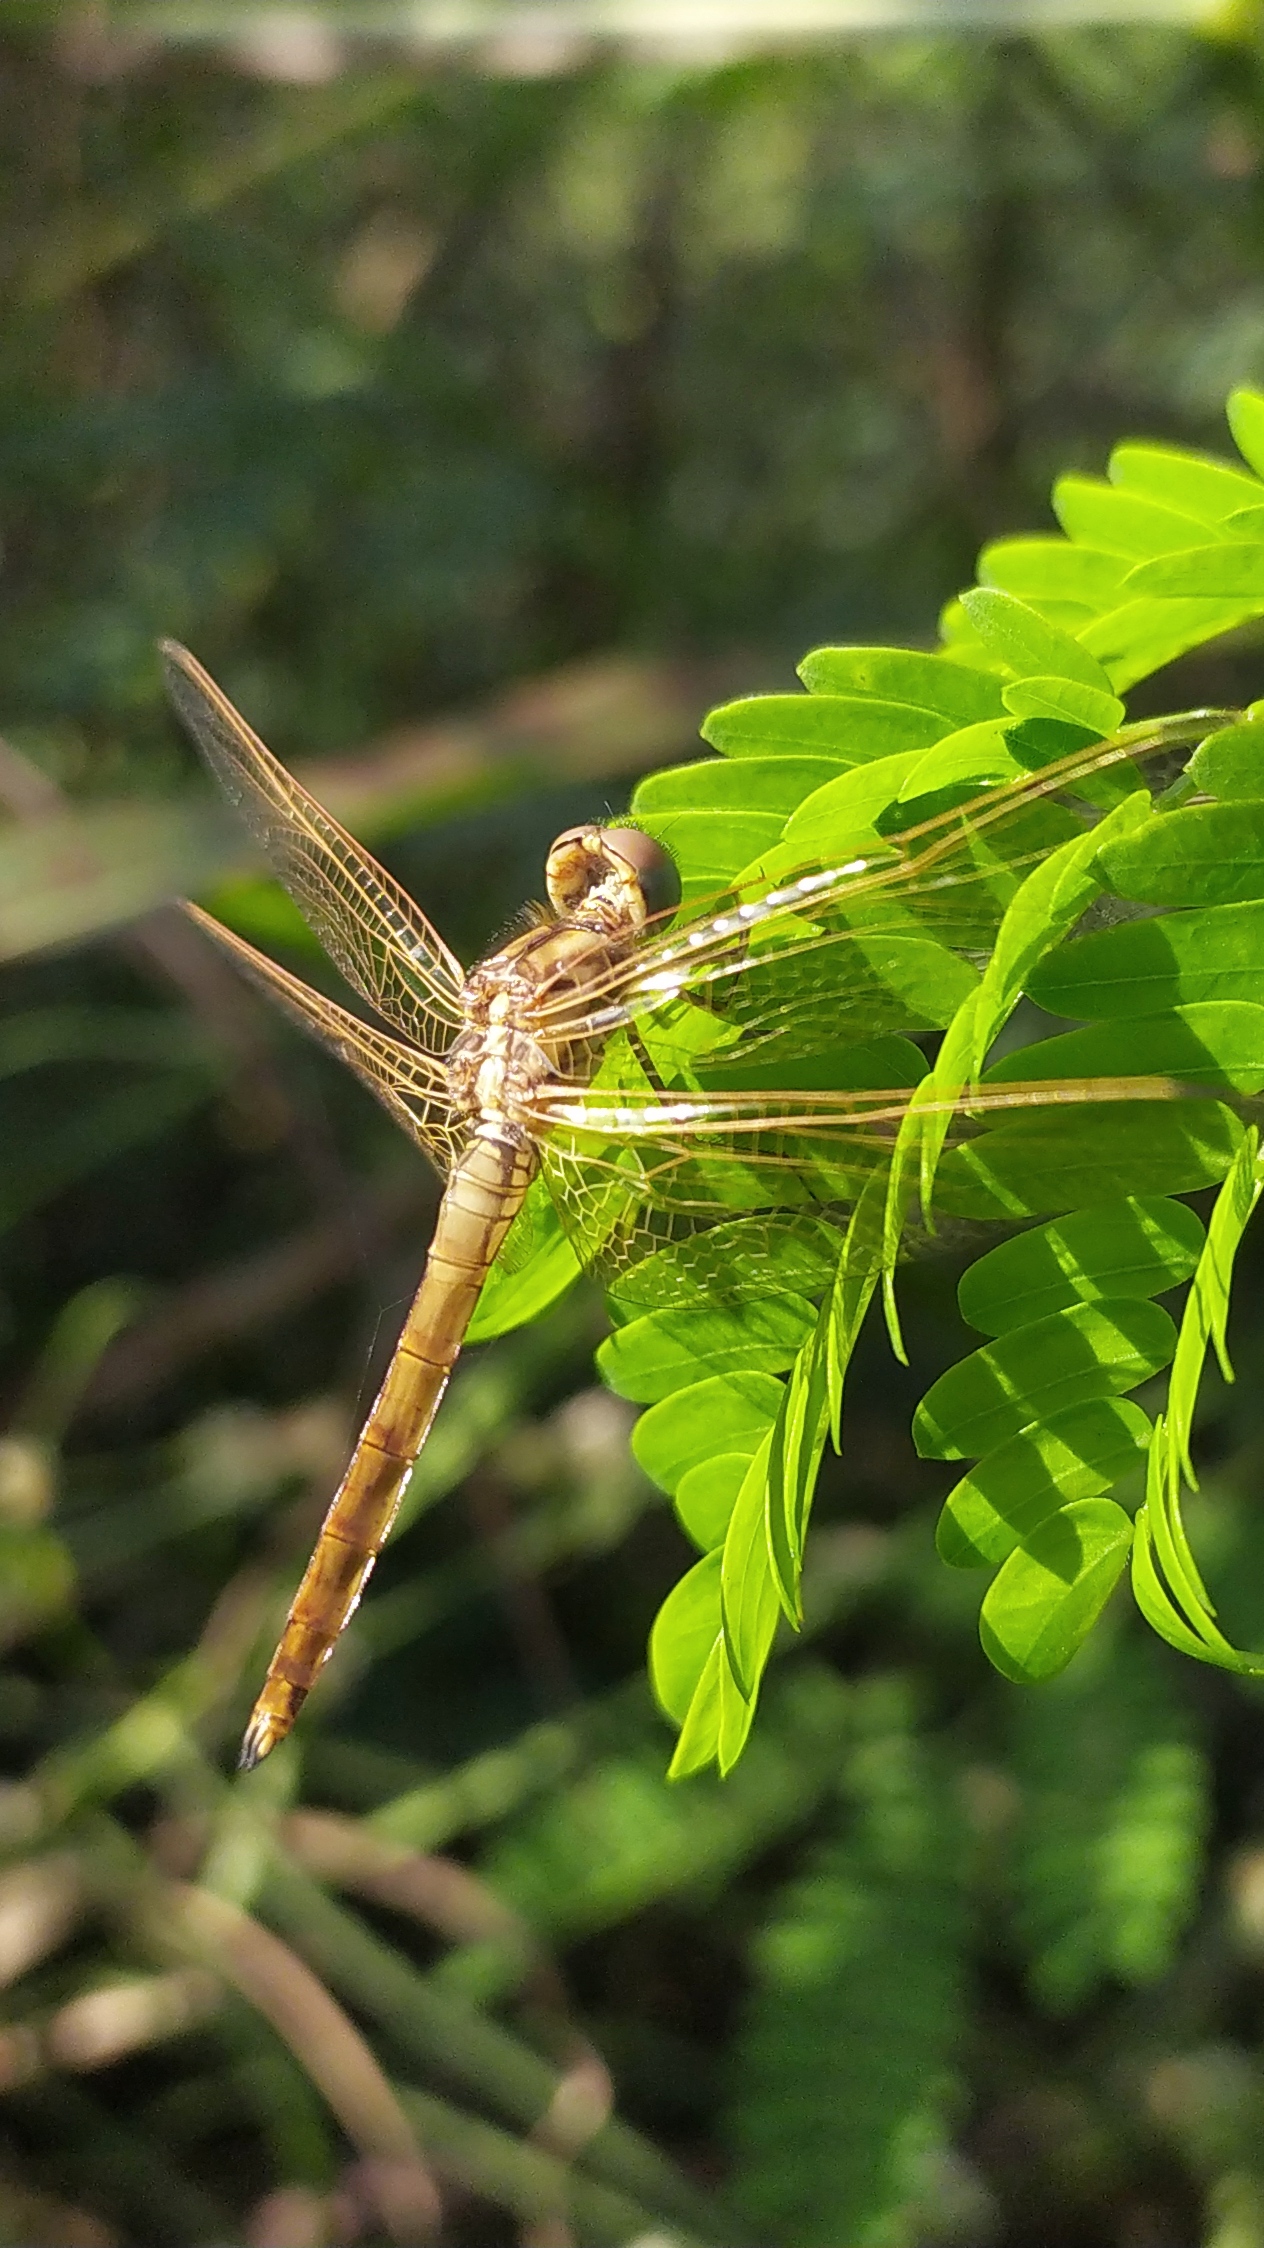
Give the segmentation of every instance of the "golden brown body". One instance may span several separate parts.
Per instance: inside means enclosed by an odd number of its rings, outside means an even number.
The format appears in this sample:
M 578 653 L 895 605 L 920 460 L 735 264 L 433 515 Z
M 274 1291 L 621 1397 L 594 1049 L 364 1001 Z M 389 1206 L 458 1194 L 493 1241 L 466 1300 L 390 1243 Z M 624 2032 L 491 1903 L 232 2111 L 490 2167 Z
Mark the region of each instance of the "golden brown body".
M 452 1048 L 448 1066 L 454 1113 L 473 1127 L 444 1192 L 423 1275 L 390 1366 L 326 1516 L 244 1735 L 239 1764 L 249 1770 L 289 1732 L 308 1693 L 355 1608 L 391 1527 L 460 1351 L 482 1285 L 540 1164 L 538 1148 L 514 1115 L 545 1081 L 584 1082 L 594 1058 L 589 1048 L 540 1043 L 519 1026 L 546 993 L 554 999 L 562 986 L 578 989 L 605 974 L 623 956 L 635 932 L 593 906 L 585 920 L 582 899 L 577 918 L 537 926 L 471 973 L 462 995 L 469 1026 Z
M 425 1269 L 388 1370 L 321 1530 L 245 1732 L 240 1762 L 248 1770 L 289 1732 L 307 1694 L 354 1609 L 390 1529 L 461 1347 L 480 1289 L 539 1164 L 533 1146 L 490 1125 L 478 1132 L 445 1191 Z

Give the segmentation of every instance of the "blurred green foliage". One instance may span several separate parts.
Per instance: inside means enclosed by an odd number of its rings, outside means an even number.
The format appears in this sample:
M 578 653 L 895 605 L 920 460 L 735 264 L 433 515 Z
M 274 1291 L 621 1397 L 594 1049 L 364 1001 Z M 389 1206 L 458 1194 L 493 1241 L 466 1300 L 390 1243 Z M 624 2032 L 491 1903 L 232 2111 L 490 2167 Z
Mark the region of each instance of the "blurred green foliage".
M 159 703 L 154 637 L 185 638 L 284 756 L 332 758 L 329 789 L 467 954 L 485 946 L 538 884 L 542 846 L 653 764 L 686 754 L 709 701 L 790 683 L 790 662 L 815 641 L 923 639 L 989 535 L 1040 527 L 1054 470 L 1093 469 L 1124 430 L 1219 446 L 1223 394 L 1264 376 L 1264 83 L 1259 49 L 1154 26 L 1029 38 L 876 41 L 713 65 L 589 57 L 552 76 L 463 72 L 383 36 L 313 70 L 298 8 L 266 54 L 226 7 L 222 42 L 167 43 L 171 16 L 62 6 L 0 25 L 0 533 L 3 537 L 0 889 L 0 1344 L 3 1348 L 0 1885 L 0 2240 L 98 2248 L 133 2242 L 723 2243 L 1251 2248 L 1264 2240 L 1264 2064 L 1256 2017 L 1264 1916 L 1258 1687 L 1183 1666 L 1118 1612 L 1063 1679 L 1032 1696 L 988 1674 L 977 1644 L 978 1579 L 938 1561 L 932 1524 L 946 1481 L 907 1441 L 917 1391 L 961 1350 L 949 1252 L 911 1268 L 902 1302 L 914 1378 L 861 1339 L 844 1473 L 823 1489 L 803 1648 L 774 1672 L 750 1751 L 730 1780 L 664 1785 L 667 1736 L 642 1684 L 645 1631 L 688 1549 L 626 1447 L 631 1414 L 593 1384 L 598 1307 L 580 1298 L 469 1359 L 418 1474 L 414 1508 L 295 1744 L 242 1785 L 223 1778 L 254 1682 L 421 1256 L 432 1200 L 419 1168 L 351 1084 L 281 1031 L 156 904 L 171 887 L 249 877 Z M 1191 1529 L 1227 1634 L 1262 1641 L 1258 1256 L 1247 1237 L 1233 1350 L 1245 1379 L 1204 1399 Z M 1156 707 L 1258 695 L 1259 642 L 1246 637 L 1155 685 Z

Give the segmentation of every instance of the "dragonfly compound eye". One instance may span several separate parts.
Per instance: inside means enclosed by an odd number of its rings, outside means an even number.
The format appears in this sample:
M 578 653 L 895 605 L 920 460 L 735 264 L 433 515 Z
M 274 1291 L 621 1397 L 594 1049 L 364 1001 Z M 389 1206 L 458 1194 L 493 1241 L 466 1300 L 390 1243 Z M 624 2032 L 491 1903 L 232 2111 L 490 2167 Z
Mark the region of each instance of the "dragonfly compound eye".
M 564 915 L 575 915 L 594 891 L 607 896 L 631 890 L 643 909 L 638 919 L 673 909 L 680 901 L 680 877 L 671 855 L 643 831 L 633 829 L 586 826 L 566 831 L 553 843 L 546 865 L 546 881 L 551 902 Z

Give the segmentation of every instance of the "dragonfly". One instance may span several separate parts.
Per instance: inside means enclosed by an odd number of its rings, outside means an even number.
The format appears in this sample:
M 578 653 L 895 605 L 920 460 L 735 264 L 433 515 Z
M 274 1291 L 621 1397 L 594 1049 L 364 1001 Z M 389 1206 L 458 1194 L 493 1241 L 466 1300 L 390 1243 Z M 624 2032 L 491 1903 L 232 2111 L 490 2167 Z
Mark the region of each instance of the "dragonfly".
M 191 654 L 172 641 L 161 646 L 169 697 L 214 775 L 342 976 L 378 1019 L 372 1024 L 307 985 L 191 902 L 185 909 L 282 1009 L 348 1064 L 438 1170 L 444 1187 L 423 1273 L 391 1361 L 327 1513 L 245 1731 L 239 1765 L 250 1770 L 284 1739 L 361 1597 L 437 1412 L 484 1283 L 496 1260 L 530 1253 L 532 1207 L 546 1191 L 580 1261 L 628 1306 L 749 1298 L 822 1278 L 822 1242 L 891 1156 L 916 1078 L 874 1089 L 855 1083 L 855 1054 L 910 1052 L 904 1032 L 925 1028 L 927 963 L 974 975 L 1026 870 L 1101 813 L 1102 791 L 1174 736 L 1132 729 L 959 798 L 839 858 L 738 878 L 723 896 L 682 908 L 672 853 L 639 826 L 584 824 L 559 836 L 545 861 L 546 905 L 468 974 L 414 900 L 279 763 Z M 1170 1078 L 1098 1078 L 973 1086 L 952 1132 L 976 1133 L 994 1113 L 1072 1103 L 1168 1099 L 1191 1089 Z M 1187 742 L 1229 718 L 1198 713 Z

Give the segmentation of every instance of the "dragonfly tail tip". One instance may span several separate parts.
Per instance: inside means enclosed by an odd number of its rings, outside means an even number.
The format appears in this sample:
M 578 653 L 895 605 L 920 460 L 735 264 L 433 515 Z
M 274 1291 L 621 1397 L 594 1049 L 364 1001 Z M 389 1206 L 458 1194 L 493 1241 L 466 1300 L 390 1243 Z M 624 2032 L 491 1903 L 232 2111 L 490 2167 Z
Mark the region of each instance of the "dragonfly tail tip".
M 237 1769 L 241 1772 L 251 1771 L 267 1756 L 275 1745 L 278 1735 L 276 1727 L 266 1715 L 254 1713 L 243 1737 L 237 1761 Z

